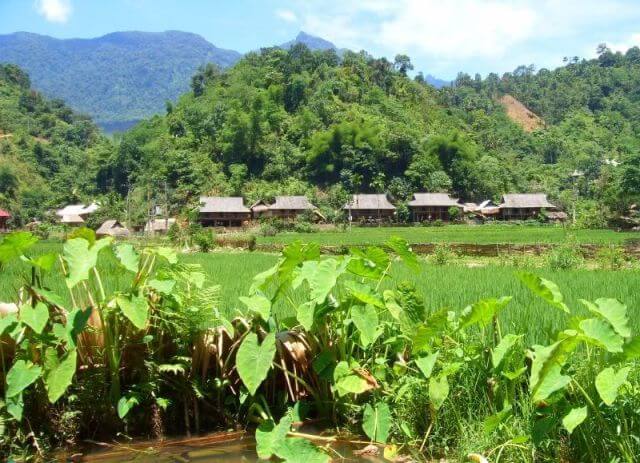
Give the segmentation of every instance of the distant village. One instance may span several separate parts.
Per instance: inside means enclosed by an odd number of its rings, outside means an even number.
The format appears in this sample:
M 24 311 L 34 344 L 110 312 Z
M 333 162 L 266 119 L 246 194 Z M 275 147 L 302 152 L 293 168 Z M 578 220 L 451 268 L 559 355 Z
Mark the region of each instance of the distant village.
M 547 195 L 542 193 L 524 194 L 504 194 L 499 205 L 490 200 L 479 203 L 462 202 L 446 193 L 414 193 L 412 199 L 407 204 L 410 214 L 409 222 L 414 223 L 465 221 L 483 222 L 495 220 L 506 221 L 518 221 L 533 220 L 553 222 L 561 222 L 567 220 L 567 215 L 548 200 Z M 261 200 L 247 206 L 242 197 L 202 196 L 199 198 L 198 221 L 204 227 L 227 228 L 231 229 L 248 227 L 263 220 L 274 219 L 285 221 L 310 220 L 317 223 L 327 222 L 319 209 L 305 196 L 276 196 L 273 203 Z M 349 223 L 367 225 L 397 224 L 397 206 L 388 194 L 354 194 L 342 208 L 343 216 Z M 176 221 L 176 217 L 166 217 L 158 207 L 143 227 L 127 227 L 126 223 L 114 219 L 106 220 L 95 232 L 100 236 L 126 237 L 133 233 L 142 233 L 150 235 L 165 234 Z M 88 205 L 80 204 L 68 205 L 54 212 L 58 223 L 71 227 L 82 227 L 89 216 L 101 209 L 99 204 L 93 203 Z M 11 213 L 0 209 L 0 231 L 8 231 Z

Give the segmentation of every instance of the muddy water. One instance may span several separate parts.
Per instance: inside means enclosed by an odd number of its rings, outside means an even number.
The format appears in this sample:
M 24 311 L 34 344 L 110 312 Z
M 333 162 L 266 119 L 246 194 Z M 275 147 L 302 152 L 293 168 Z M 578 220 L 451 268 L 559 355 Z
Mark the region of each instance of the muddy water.
M 121 445 L 109 447 L 108 449 L 86 454 L 81 459 L 77 456 L 73 460 L 78 461 L 100 463 L 119 463 L 123 462 L 150 463 L 250 463 L 262 461 L 257 458 L 254 439 L 242 433 L 231 433 L 227 434 L 216 434 L 199 438 L 180 440 L 169 440 L 161 442 L 152 442 L 140 443 L 128 446 Z M 361 449 L 364 445 L 357 446 L 346 442 L 338 442 L 328 444 L 316 441 L 316 445 L 324 445 L 334 461 L 383 463 L 382 448 L 379 456 L 355 456 L 354 451 Z

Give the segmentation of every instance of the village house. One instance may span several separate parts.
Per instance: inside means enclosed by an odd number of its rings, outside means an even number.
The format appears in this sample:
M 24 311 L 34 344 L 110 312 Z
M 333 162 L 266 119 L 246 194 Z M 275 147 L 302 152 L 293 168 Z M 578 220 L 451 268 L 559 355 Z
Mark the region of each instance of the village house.
M 435 221 L 433 220 L 450 221 L 451 219 L 450 208 L 457 208 L 461 214 L 464 210 L 464 205 L 460 203 L 457 198 L 451 198 L 447 193 L 414 193 L 414 199 L 408 203 L 412 216 L 413 222 Z
M 386 194 L 354 194 L 351 200 L 342 208 L 349 213 L 348 217 L 350 221 L 367 221 L 372 222 L 391 221 L 395 214 L 396 208 L 389 200 Z
M 172 225 L 176 223 L 176 218 L 155 218 L 151 219 L 145 224 L 144 229 L 145 234 L 156 235 L 154 234 L 162 235 L 167 234 Z
M 535 219 L 539 217 L 543 209 L 546 212 L 553 213 L 558 212 L 558 208 L 549 202 L 546 194 L 540 193 L 533 194 L 507 194 L 503 195 L 501 204 L 499 205 L 500 211 L 500 217 L 504 220 L 520 220 Z M 562 212 L 562 216 L 567 217 Z
M 0 209 L 0 232 L 6 232 L 8 229 L 8 221 L 11 217 L 10 213 L 2 209 Z
M 251 220 L 252 213 L 250 209 L 244 206 L 242 197 L 203 197 L 200 198 L 199 220 L 202 225 L 208 227 L 239 227 Z
M 79 204 L 65 206 L 65 207 L 56 211 L 56 215 L 60 218 L 61 223 L 72 226 L 81 226 L 85 223 L 85 219 L 91 214 L 95 212 L 99 209 L 99 204 L 93 203 L 89 205 Z
M 120 222 L 117 220 L 106 220 L 96 231 L 96 237 L 102 237 L 109 236 L 118 238 L 121 237 L 127 237 L 130 235 L 130 231 Z
M 306 196 L 276 196 L 274 204 L 273 204 L 268 207 L 270 216 L 287 220 L 295 220 L 302 214 L 306 212 L 313 212 L 317 210 L 317 207 L 310 203 Z

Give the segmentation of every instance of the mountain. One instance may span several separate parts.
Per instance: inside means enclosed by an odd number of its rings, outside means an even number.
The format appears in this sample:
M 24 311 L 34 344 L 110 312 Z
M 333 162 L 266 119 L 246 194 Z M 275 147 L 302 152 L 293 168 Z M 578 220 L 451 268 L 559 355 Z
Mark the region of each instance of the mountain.
M 449 81 L 437 78 L 430 74 L 427 74 L 424 78 L 427 83 L 439 89 L 444 87 L 451 86 L 451 81 Z
M 308 34 L 301 30 L 296 37 L 292 40 L 279 45 L 279 49 L 280 48 L 288 50 L 293 46 L 297 44 L 302 44 L 306 45 L 309 49 L 313 51 L 320 50 L 327 50 L 332 49 L 338 51 L 338 48 L 331 42 L 326 40 L 319 37 Z
M 34 87 L 49 97 L 62 99 L 76 110 L 90 115 L 99 123 L 114 123 L 126 125 L 127 121 L 138 120 L 164 111 L 166 100 L 174 100 L 189 88 L 190 78 L 201 65 L 211 62 L 226 68 L 242 57 L 238 52 L 215 47 L 199 35 L 177 31 L 155 32 L 117 32 L 93 39 L 58 39 L 37 34 L 21 32 L 0 36 L 0 62 L 16 64 L 29 73 Z

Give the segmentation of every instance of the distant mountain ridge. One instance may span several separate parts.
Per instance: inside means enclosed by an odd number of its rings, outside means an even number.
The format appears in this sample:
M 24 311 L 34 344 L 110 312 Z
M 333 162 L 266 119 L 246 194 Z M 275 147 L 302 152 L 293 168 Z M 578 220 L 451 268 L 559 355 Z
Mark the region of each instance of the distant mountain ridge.
M 90 39 L 58 39 L 33 33 L 21 32 L 0 36 L 0 62 L 17 64 L 28 72 L 35 88 L 43 92 L 46 96 L 62 99 L 76 110 L 89 114 L 98 122 L 121 122 L 140 119 L 164 110 L 165 100 L 174 100 L 188 89 L 190 79 L 199 66 L 210 61 L 224 67 L 232 65 L 242 56 L 239 52 L 219 48 L 211 44 L 199 35 L 177 31 L 155 32 L 117 32 Z
M 0 63 L 14 63 L 29 73 L 34 88 L 51 98 L 61 99 L 75 110 L 89 115 L 108 132 L 125 130 L 139 120 L 165 111 L 165 101 L 174 101 L 189 89 L 190 79 L 200 65 L 212 62 L 224 68 L 234 65 L 242 56 L 240 52 L 216 47 L 199 35 L 180 31 L 150 32 L 129 31 L 111 33 L 97 38 L 81 39 L 62 39 L 26 32 L 0 35 Z M 286 50 L 301 42 L 312 50 L 334 49 L 341 56 L 346 50 L 326 40 L 301 31 L 294 39 L 277 46 Z M 438 88 L 451 83 L 426 75 L 426 82 Z

